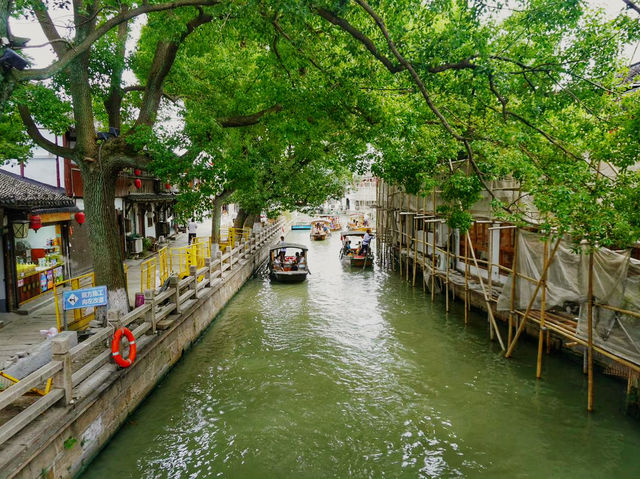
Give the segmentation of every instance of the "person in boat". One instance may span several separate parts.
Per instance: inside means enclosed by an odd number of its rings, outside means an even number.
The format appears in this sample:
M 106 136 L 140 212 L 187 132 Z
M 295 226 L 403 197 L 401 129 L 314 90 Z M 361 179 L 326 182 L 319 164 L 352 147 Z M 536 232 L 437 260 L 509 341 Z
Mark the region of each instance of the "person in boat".
M 352 253 L 351 246 L 351 241 L 349 240 L 348 239 L 345 243 L 343 250 L 343 253 L 345 256 L 350 254 Z
M 280 256 L 278 255 L 276 255 L 274 260 L 273 263 L 273 269 L 278 271 L 282 270 L 282 263 L 280 260 Z
M 329 229 L 325 223 L 322 228 L 323 228 L 323 231 L 326 235 L 329 231 Z
M 286 252 L 286 247 L 285 249 L 284 247 L 279 250 L 280 262 L 284 264 Z M 285 242 L 284 236 L 281 236 L 280 239 L 280 244 L 284 246 Z
M 306 268 L 306 264 L 305 251 L 301 251 L 303 252 L 300 252 L 298 263 L 298 268 L 300 269 L 304 269 Z
M 369 244 L 372 238 L 370 229 L 367 229 L 364 235 L 361 246 L 360 251 L 360 255 L 365 256 L 367 253 L 369 248 Z
M 299 266 L 298 267 L 299 261 L 299 252 L 297 252 L 296 251 L 295 256 L 292 260 L 291 269 L 293 271 L 297 271 Z

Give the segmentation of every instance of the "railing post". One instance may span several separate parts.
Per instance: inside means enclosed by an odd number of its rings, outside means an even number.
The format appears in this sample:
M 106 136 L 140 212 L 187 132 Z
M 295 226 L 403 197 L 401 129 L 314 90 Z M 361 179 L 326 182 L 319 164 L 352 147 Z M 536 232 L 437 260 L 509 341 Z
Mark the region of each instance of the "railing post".
M 145 315 L 145 321 L 151 325 L 151 330 L 154 335 L 156 332 L 156 318 L 157 306 L 154 298 L 155 294 L 154 290 L 145 290 L 144 293 L 145 300 L 145 304 L 149 304 L 150 308 Z
M 216 256 L 218 263 L 218 268 L 220 271 L 220 278 L 222 281 L 222 251 L 218 251 Z
M 212 274 L 212 259 L 210 256 L 209 258 L 205 258 L 205 267 L 207 268 L 207 272 L 205 276 L 205 277 L 208 281 L 209 286 L 211 286 Z
M 58 387 L 64 390 L 64 405 L 70 405 L 73 399 L 72 366 L 70 351 L 72 344 L 72 339 L 75 334 L 74 332 L 66 331 L 59 334 L 52 339 L 52 360 L 62 362 L 62 370 L 55 374 L 53 378 L 53 384 Z
M 193 290 L 194 294 L 194 299 L 197 299 L 197 287 L 198 283 L 197 279 L 197 266 L 196 266 L 191 265 L 189 269 L 189 273 L 193 280 L 188 287 Z
M 180 296 L 179 287 L 179 282 L 178 277 L 174 276 L 172 276 L 168 279 L 170 280 L 169 286 L 175 289 L 173 296 L 173 302 L 174 302 L 176 306 L 175 310 L 178 315 L 181 311 L 180 310 L 180 304 L 179 300 Z

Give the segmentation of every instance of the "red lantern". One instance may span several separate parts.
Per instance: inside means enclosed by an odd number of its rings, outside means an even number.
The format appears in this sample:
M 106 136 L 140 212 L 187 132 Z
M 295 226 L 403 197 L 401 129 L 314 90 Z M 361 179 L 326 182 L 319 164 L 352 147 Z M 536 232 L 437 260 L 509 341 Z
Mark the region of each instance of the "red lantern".
M 136 169 L 135 168 L 134 173 L 136 176 L 140 176 L 141 175 L 141 171 L 140 169 Z
M 142 181 L 138 178 L 137 177 L 134 181 L 134 184 L 137 189 L 140 189 L 142 185 Z
M 74 216 L 75 219 L 79 225 L 83 225 L 85 222 L 85 213 L 81 211 L 79 212 L 77 212 Z
M 38 215 L 32 215 L 30 218 L 30 228 L 37 232 L 42 226 L 42 221 L 40 216 Z
M 165 189 L 170 190 L 171 188 L 171 184 L 167 182 L 166 184 L 165 182 Z

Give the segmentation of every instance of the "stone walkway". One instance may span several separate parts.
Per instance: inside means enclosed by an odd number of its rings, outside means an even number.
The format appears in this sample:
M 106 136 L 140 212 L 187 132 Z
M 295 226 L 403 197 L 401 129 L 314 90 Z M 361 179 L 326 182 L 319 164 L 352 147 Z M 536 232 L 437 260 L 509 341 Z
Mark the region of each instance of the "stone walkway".
M 0 313 L 0 356 L 0 371 L 4 369 L 15 355 L 25 355 L 35 347 L 44 341 L 45 337 L 40 331 L 56 327 L 56 316 L 52 293 L 48 293 L 52 296 L 48 301 L 40 301 L 41 305 L 32 309 L 24 308 L 29 314 L 5 313 Z M 125 260 L 128 267 L 128 279 L 130 304 L 133 306 L 135 299 L 135 293 L 139 291 L 141 271 L 140 264 L 148 258 Z M 211 236 L 211 223 L 208 217 L 198 227 L 197 236 Z M 186 233 L 179 233 L 175 238 L 169 242 L 169 247 L 179 247 L 187 244 L 188 237 Z M 231 219 L 223 215 L 222 222 L 224 227 L 231 222 Z

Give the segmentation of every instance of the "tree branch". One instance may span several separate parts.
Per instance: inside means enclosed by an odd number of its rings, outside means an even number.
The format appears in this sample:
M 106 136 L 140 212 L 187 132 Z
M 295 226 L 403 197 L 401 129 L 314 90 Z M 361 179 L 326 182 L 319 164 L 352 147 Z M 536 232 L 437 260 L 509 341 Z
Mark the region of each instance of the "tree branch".
M 250 115 L 242 115 L 220 118 L 216 120 L 223 128 L 242 127 L 251 126 L 257 124 L 267 114 L 279 112 L 283 110 L 283 105 L 277 104 L 273 106 Z
M 12 70 L 13 77 L 18 81 L 41 80 L 48 78 L 68 66 L 71 61 L 90 48 L 93 43 L 100 38 L 110 30 L 120 24 L 140 15 L 168 10 L 178 8 L 193 6 L 211 6 L 219 4 L 221 0 L 182 0 L 152 5 L 145 3 L 140 7 L 119 14 L 105 22 L 93 31 L 75 47 L 71 48 L 59 58 L 59 60 L 45 68 L 39 69 L 27 69 L 22 71 Z
M 627 8 L 634 10 L 638 13 L 640 14 L 640 6 L 639 6 L 631 0 L 622 0 L 627 6 Z
M 36 1 L 33 7 L 33 11 L 44 33 L 51 45 L 58 58 L 61 58 L 70 48 L 67 41 L 63 39 L 58 32 L 48 12 L 47 7 L 42 1 Z
M 53 154 L 67 158 L 75 158 L 75 152 L 73 149 L 64 147 L 57 145 L 44 137 L 37 126 L 33 119 L 29 108 L 25 105 L 18 105 L 19 114 L 30 138 L 39 146 Z
M 160 41 L 158 42 L 147 80 L 146 87 L 139 115 L 136 121 L 136 126 L 143 125 L 151 126 L 154 122 L 163 92 L 163 84 L 171 69 L 182 41 L 198 27 L 213 20 L 213 16 L 205 13 L 200 8 L 199 15 L 188 22 L 186 30 L 179 39 L 170 42 Z

